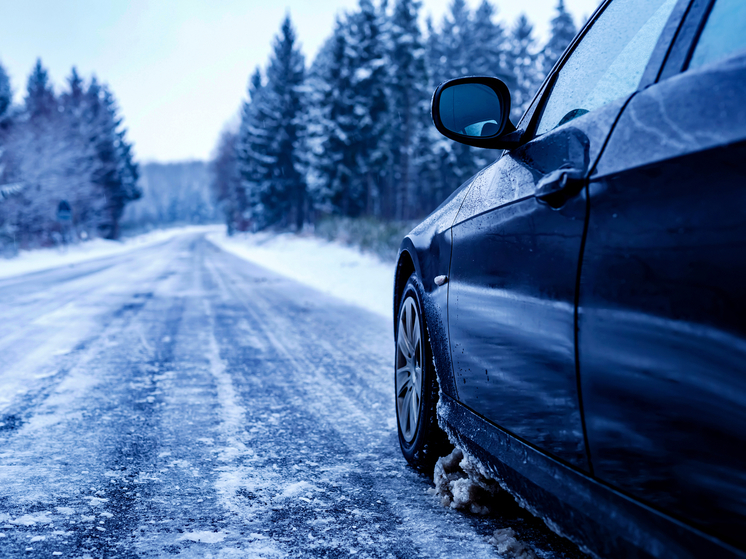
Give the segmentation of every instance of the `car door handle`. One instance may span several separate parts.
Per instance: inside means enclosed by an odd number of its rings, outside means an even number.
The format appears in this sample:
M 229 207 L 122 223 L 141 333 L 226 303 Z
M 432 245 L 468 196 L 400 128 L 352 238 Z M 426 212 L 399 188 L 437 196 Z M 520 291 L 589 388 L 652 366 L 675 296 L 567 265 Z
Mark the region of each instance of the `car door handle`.
M 559 208 L 569 199 L 579 193 L 582 187 L 587 183 L 583 172 L 576 169 L 559 169 L 542 178 L 538 183 L 534 196 L 542 202 L 546 203 L 554 208 Z

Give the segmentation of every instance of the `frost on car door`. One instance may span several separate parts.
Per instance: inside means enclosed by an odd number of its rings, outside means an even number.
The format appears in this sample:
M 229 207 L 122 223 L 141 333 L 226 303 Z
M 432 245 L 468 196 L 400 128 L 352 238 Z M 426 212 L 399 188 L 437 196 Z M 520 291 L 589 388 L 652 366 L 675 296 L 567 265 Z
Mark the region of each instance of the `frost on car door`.
M 452 359 L 459 401 L 501 427 L 577 467 L 588 470 L 578 396 L 575 357 L 575 291 L 586 209 L 583 180 L 588 176 L 626 99 L 636 90 L 662 30 L 676 1 L 672 0 L 616 0 L 607 6 L 561 68 L 536 126 L 535 139 L 505 155 L 475 179 L 453 226 L 453 257 L 450 271 L 449 320 Z M 552 188 L 558 185 L 564 172 L 572 179 L 567 190 L 551 196 Z

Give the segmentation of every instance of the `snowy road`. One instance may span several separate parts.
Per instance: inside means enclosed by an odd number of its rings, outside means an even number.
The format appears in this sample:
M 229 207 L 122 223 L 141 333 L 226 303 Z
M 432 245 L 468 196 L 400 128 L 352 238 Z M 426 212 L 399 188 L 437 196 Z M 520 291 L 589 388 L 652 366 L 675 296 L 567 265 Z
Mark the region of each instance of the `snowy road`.
M 509 507 L 505 517 L 482 518 L 444 509 L 427 491 L 430 482 L 406 467 L 397 445 L 391 378 L 392 333 L 388 320 L 315 291 L 223 252 L 196 232 L 122 254 L 0 281 L 0 557 L 349 557 L 498 557 L 488 538 L 494 529 L 511 525 L 545 557 L 565 557 L 570 551 L 538 523 Z

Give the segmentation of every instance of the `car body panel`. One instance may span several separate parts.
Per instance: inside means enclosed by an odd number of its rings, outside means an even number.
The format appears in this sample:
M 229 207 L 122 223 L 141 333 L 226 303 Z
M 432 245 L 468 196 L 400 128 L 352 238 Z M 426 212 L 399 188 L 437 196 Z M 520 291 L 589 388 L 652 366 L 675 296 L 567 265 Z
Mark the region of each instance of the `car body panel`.
M 453 440 L 482 463 L 501 486 L 515 496 L 520 505 L 540 517 L 557 532 L 566 536 L 592 555 L 605 558 L 623 557 L 673 559 L 700 559 L 704 557 L 715 557 L 722 559 L 746 559 L 746 553 L 730 546 L 634 500 L 533 448 L 487 421 L 450 397 L 444 395 L 439 406 L 440 420 Z
M 626 97 L 576 119 L 508 153 L 478 175 L 465 198 L 452 229 L 454 246 L 449 275 L 449 326 L 453 371 L 459 402 L 522 439 L 583 470 L 589 471 L 582 420 L 575 359 L 575 306 L 577 274 L 587 208 L 584 190 L 580 188 L 559 208 L 554 208 L 533 196 L 541 180 L 554 171 L 570 167 L 586 178 L 599 156 L 608 135 L 626 101 Z
M 590 220 L 582 269 L 579 305 L 579 357 L 587 431 L 595 475 L 626 492 L 737 545 L 746 546 L 746 276 L 746 55 L 669 79 L 640 93 L 627 107 L 599 163 L 599 178 L 590 185 Z
M 473 176 L 463 184 L 427 218 L 408 234 L 402 242 L 397 259 L 394 286 L 394 316 L 398 315 L 399 298 L 409 276 L 413 272 L 417 273 L 424 289 L 422 304 L 428 330 L 429 339 L 441 390 L 453 396 L 457 393 L 450 366 L 447 306 L 448 286 L 436 286 L 433 280 L 437 275 L 447 275 L 451 256 L 451 225 L 474 179 Z M 396 320 L 394 326 L 394 338 L 396 339 Z
M 442 392 L 438 418 L 452 440 L 481 461 L 523 506 L 543 517 L 548 524 L 598 556 L 661 557 L 746 557 L 743 537 L 744 443 L 744 295 L 744 164 L 746 153 L 741 126 L 746 99 L 744 77 L 737 58 L 716 67 L 680 75 L 713 0 L 681 0 L 674 10 L 633 98 L 620 100 L 608 142 L 583 142 L 592 129 L 583 130 L 559 149 L 578 154 L 587 148 L 590 184 L 572 200 L 579 208 L 542 209 L 530 192 L 553 167 L 527 157 L 520 181 L 506 200 L 488 194 L 503 180 L 515 180 L 497 163 L 477 175 L 403 240 L 397 274 L 416 270 L 426 290 L 424 307 Z M 589 469 L 552 448 L 540 436 L 519 434 L 487 416 L 501 410 L 477 410 L 461 401 L 469 395 L 454 368 L 450 347 L 461 335 L 450 303 L 473 287 L 452 266 L 476 261 L 481 254 L 474 243 L 466 256 L 459 254 L 486 228 L 494 228 L 493 241 L 522 237 L 530 249 L 529 231 L 553 232 L 537 218 L 546 210 L 552 219 L 585 206 L 588 218 L 576 283 L 575 322 L 568 327 L 567 291 L 555 310 L 544 301 L 534 307 L 548 309 L 533 326 L 501 321 L 502 335 L 516 336 L 527 353 L 548 337 L 564 358 L 574 344 L 578 398 L 584 428 L 593 424 Z M 553 291 L 537 289 L 530 298 L 520 287 L 515 266 L 512 287 L 501 292 L 481 276 L 482 292 L 492 290 L 514 320 L 523 305 L 549 293 L 551 302 L 559 302 Z M 623 440 L 636 444 L 646 424 L 665 453 L 638 454 L 625 469 L 615 455 Z M 553 78 L 550 73 L 518 126 L 530 138 Z M 660 276 L 670 288 L 654 287 L 664 300 L 657 309 L 646 296 L 648 272 L 668 265 L 670 276 Z M 676 488 L 655 481 L 661 466 L 670 468 L 674 450 L 690 452 L 685 464 L 674 472 Z M 715 102 L 687 102 L 683 88 L 678 97 L 666 88 L 675 88 L 678 80 L 688 80 L 701 97 Z M 493 321 L 489 311 L 496 303 L 472 296 L 468 311 Z M 716 183 L 726 185 L 715 202 L 702 201 Z M 570 401 L 572 371 L 564 367 L 565 402 Z M 645 235 L 661 237 L 648 253 L 641 249 Z M 700 238 L 693 237 L 700 219 L 710 222 Z M 722 507 L 709 520 L 700 513 L 713 505 Z M 449 282 L 439 288 L 433 281 L 436 275 L 449 275 Z M 623 225 L 614 204 L 626 203 Z M 619 292 L 613 286 L 620 280 L 634 280 Z M 521 266 L 532 263 L 525 253 L 517 256 Z M 590 343 L 605 344 L 607 350 L 591 351 Z M 579 129 L 583 117 L 563 126 Z M 686 222 L 671 224 L 677 210 Z M 682 310 L 694 299 L 692 317 Z M 543 260 L 553 261 L 548 242 Z M 718 277 L 713 290 L 708 288 L 708 277 Z M 680 485 L 685 478 L 694 481 L 691 488 Z M 552 71 L 560 69 L 572 46 Z M 660 193 L 652 183 L 666 181 Z M 547 401 L 556 393 L 550 382 Z M 625 340 L 614 348 L 611 337 Z M 637 450 L 650 451 L 648 440 Z M 661 495 L 681 489 L 681 495 Z M 613 223 L 608 235 L 601 230 Z M 655 202 L 673 207 L 655 208 Z M 489 215 L 507 209 L 503 216 Z

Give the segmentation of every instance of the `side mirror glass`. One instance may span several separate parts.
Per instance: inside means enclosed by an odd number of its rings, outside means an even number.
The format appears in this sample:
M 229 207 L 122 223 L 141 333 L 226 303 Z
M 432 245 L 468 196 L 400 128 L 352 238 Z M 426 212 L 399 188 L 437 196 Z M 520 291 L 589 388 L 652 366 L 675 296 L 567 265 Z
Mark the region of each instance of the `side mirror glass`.
M 455 79 L 441 84 L 435 91 L 432 104 L 432 115 L 435 126 L 445 136 L 465 144 L 489 148 L 512 147 L 513 142 L 508 141 L 508 146 L 504 141 L 500 141 L 502 137 L 515 131 L 515 127 L 510 123 L 510 96 L 507 86 L 497 78 L 476 76 Z

